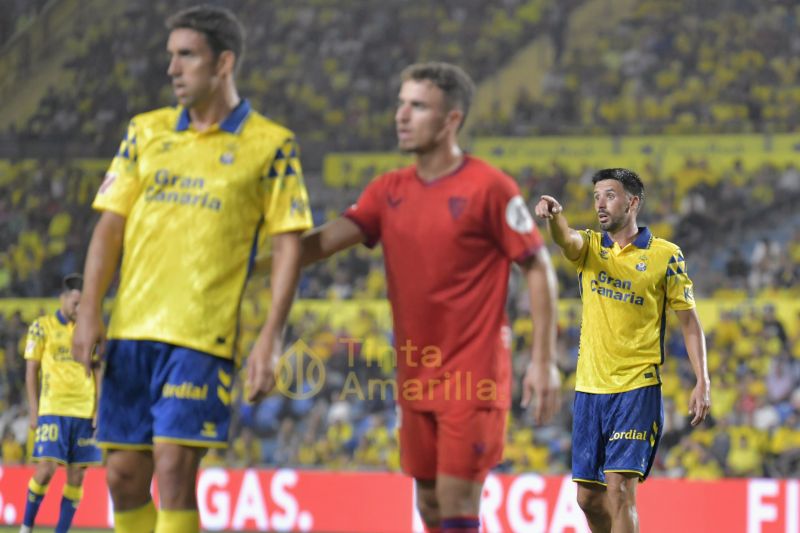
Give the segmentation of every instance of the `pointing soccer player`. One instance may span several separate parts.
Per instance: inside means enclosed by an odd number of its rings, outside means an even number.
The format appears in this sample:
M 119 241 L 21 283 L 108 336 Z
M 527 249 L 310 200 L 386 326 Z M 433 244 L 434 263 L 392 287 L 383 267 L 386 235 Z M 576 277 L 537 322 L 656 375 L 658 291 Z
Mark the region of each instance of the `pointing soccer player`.
M 603 169 L 594 175 L 594 205 L 602 233 L 590 230 L 578 231 L 569 227 L 561 204 L 552 196 L 542 196 L 535 208 L 536 215 L 548 221 L 550 233 L 579 274 L 582 303 L 582 320 L 574 406 L 572 466 L 573 480 L 578 483 L 578 501 L 593 532 L 631 533 L 639 531 L 635 489 L 647 476 L 652 466 L 663 429 L 663 409 L 659 368 L 664 359 L 665 310 L 667 306 L 676 311 L 696 378 L 689 405 L 693 427 L 703 421 L 710 409 L 710 387 L 704 334 L 696 312 L 692 284 L 682 252 L 675 244 L 654 236 L 648 228 L 637 226 L 637 217 L 644 199 L 644 186 L 638 175 L 628 169 Z
M 560 403 L 560 378 L 555 365 L 556 281 L 547 250 L 514 180 L 481 160 L 465 154 L 458 146 L 457 133 L 466 118 L 474 89 L 472 81 L 460 68 L 443 62 L 411 65 L 403 71 L 395 118 L 399 149 L 415 155 L 415 164 L 378 177 L 366 187 L 358 201 L 340 217 L 303 236 L 303 264 L 308 264 L 357 244 L 382 244 L 398 355 L 397 388 L 401 468 L 416 481 L 417 505 L 428 532 L 478 532 L 481 489 L 489 470 L 501 460 L 511 391 L 510 331 L 504 311 L 511 263 L 519 264 L 527 281 L 534 327 L 532 356 L 524 382 L 524 404 L 533 403 L 537 422 L 548 420 Z
M 200 530 L 195 487 L 198 465 L 206 448 L 227 446 L 239 304 L 255 253 L 265 234 L 272 239 L 271 310 L 248 360 L 247 388 L 250 400 L 260 399 L 273 388 L 275 363 L 281 352 L 282 333 L 296 287 L 300 262 L 300 233 L 312 225 L 294 133 L 257 113 L 237 92 L 234 76 L 245 46 L 242 25 L 229 10 L 202 5 L 181 11 L 168 20 L 169 75 L 178 105 L 135 116 L 92 206 L 103 212 L 93 234 L 85 267 L 85 287 L 74 339 L 74 356 L 87 365 L 95 345 L 107 361 L 99 408 L 97 443 L 107 451 L 107 479 L 114 506 L 116 532 L 192 533 Z M 102 322 L 102 301 L 122 257 L 119 283 L 106 342 Z M 154 472 L 158 481 L 161 509 L 157 514 L 149 493 Z

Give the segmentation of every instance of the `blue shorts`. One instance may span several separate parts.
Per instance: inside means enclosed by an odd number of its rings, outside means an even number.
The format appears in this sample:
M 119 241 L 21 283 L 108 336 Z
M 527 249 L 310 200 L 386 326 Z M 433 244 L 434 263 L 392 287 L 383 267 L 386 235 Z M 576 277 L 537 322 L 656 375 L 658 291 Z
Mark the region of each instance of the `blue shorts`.
M 94 430 L 91 419 L 53 415 L 40 415 L 38 419 L 32 456 L 33 460 L 47 460 L 56 462 L 60 464 L 79 465 L 93 465 L 102 463 L 102 452 L 95 446 Z
M 605 472 L 625 472 L 638 474 L 643 482 L 651 469 L 662 433 L 664 417 L 660 385 L 641 388 L 621 393 L 599 394 L 576 392 L 573 413 L 573 423 L 572 476 L 574 481 L 606 484 Z
M 231 390 L 234 372 L 233 361 L 191 349 L 155 341 L 111 340 L 107 343 L 105 358 L 106 364 L 99 403 L 97 440 L 100 447 L 106 449 L 151 449 L 154 442 L 170 442 L 188 446 L 222 448 L 226 446 L 230 421 Z

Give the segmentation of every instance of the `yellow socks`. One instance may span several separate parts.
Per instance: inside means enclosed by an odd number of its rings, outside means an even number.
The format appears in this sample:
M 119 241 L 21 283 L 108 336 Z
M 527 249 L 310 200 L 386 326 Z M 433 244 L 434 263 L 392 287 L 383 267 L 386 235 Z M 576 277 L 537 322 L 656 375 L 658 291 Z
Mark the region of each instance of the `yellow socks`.
M 169 510 L 161 509 L 158 514 L 158 519 L 155 533 L 199 533 L 200 527 L 199 514 L 197 510 Z
M 151 533 L 155 531 L 157 514 L 155 507 L 151 499 L 144 505 L 138 508 L 132 510 L 119 512 L 114 512 L 115 529 L 115 533 Z

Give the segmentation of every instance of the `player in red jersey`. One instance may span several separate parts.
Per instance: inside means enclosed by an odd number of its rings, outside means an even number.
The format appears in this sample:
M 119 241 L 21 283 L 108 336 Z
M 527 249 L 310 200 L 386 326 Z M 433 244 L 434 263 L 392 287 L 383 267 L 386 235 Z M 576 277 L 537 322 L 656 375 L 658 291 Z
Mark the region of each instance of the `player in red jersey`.
M 366 187 L 357 203 L 341 216 L 303 236 L 303 262 L 307 264 L 359 243 L 383 245 L 389 298 L 394 317 L 401 459 L 403 470 L 416 479 L 418 508 L 428 531 L 478 532 L 481 488 L 488 471 L 501 460 L 510 399 L 511 369 L 510 352 L 511 336 L 504 310 L 511 262 L 521 266 L 528 284 L 534 325 L 532 359 L 524 380 L 523 404 L 533 403 L 536 421 L 545 421 L 557 410 L 560 399 L 560 378 L 555 366 L 556 281 L 546 248 L 514 180 L 479 159 L 464 154 L 457 144 L 457 133 L 467 115 L 474 86 L 468 75 L 456 66 L 442 63 L 415 64 L 404 70 L 395 118 L 400 150 L 415 154 L 416 164 L 380 176 Z

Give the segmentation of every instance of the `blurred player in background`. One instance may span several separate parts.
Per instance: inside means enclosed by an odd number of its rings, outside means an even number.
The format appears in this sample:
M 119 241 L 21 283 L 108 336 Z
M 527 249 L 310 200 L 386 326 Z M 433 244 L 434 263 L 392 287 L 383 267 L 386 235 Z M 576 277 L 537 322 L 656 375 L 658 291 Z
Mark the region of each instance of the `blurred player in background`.
M 55 531 L 61 533 L 68 531 L 82 496 L 82 487 L 86 466 L 101 463 L 101 451 L 95 446 L 93 421 L 97 400 L 97 368 L 88 376 L 81 365 L 74 360 L 71 353 L 74 326 L 82 290 L 82 277 L 77 273 L 64 278 L 60 298 L 60 308 L 55 314 L 39 317 L 30 325 L 24 356 L 26 360 L 26 385 L 31 429 L 36 431 L 32 457 L 37 464 L 35 472 L 29 483 L 24 516 L 20 533 L 30 533 L 33 529 L 37 514 L 58 465 L 66 465 L 66 484 L 63 491 L 58 522 Z
M 710 383 L 707 366 L 705 337 L 695 309 L 692 285 L 681 250 L 675 244 L 653 236 L 647 227 L 638 227 L 636 219 L 644 198 L 644 186 L 638 175 L 626 169 L 605 169 L 594 174 L 594 205 L 603 233 L 590 230 L 578 231 L 570 228 L 558 201 L 550 196 L 542 196 L 535 209 L 536 216 L 548 220 L 552 237 L 578 271 L 583 309 L 574 409 L 572 471 L 573 478 L 578 484 L 578 502 L 585 513 L 592 531 L 623 533 L 639 531 L 636 507 L 636 487 L 650 472 L 663 428 L 663 410 L 659 369 L 664 359 L 665 310 L 668 306 L 676 311 L 696 379 L 689 406 L 693 427 L 705 419 L 710 407 Z
M 313 262 L 356 244 L 383 245 L 397 352 L 397 393 L 401 461 L 404 472 L 416 479 L 417 505 L 428 531 L 477 532 L 482 484 L 489 470 L 501 460 L 511 391 L 510 332 L 504 310 L 511 262 L 519 264 L 527 280 L 534 323 L 532 359 L 524 380 L 524 404 L 533 403 L 537 421 L 547 420 L 558 408 L 561 382 L 555 364 L 556 281 L 548 254 L 514 180 L 479 159 L 464 154 L 457 144 L 457 134 L 467 115 L 475 85 L 459 67 L 442 63 L 415 64 L 404 70 L 395 119 L 400 150 L 416 155 L 415 165 L 382 175 L 366 187 L 357 203 L 338 218 L 303 236 L 303 264 Z
M 282 334 L 299 275 L 300 233 L 312 225 L 294 133 L 258 114 L 237 92 L 234 75 L 245 48 L 242 24 L 227 9 L 205 6 L 184 10 L 168 18 L 168 73 L 179 105 L 135 116 L 92 206 L 103 212 L 94 230 L 85 265 L 86 287 L 75 334 L 74 353 L 86 365 L 95 346 L 105 359 L 106 367 L 99 411 L 97 441 L 108 452 L 107 475 L 114 506 L 116 532 L 192 533 L 200 530 L 195 485 L 199 461 L 207 447 L 225 447 L 228 434 L 239 304 L 258 244 L 265 234 L 272 237 L 271 310 L 249 357 L 246 390 L 251 402 L 264 397 L 274 386 L 274 364 L 281 351 Z M 101 304 L 122 256 L 121 274 L 106 345 Z M 161 508 L 157 514 L 151 499 L 150 486 L 154 471 L 158 480 Z

